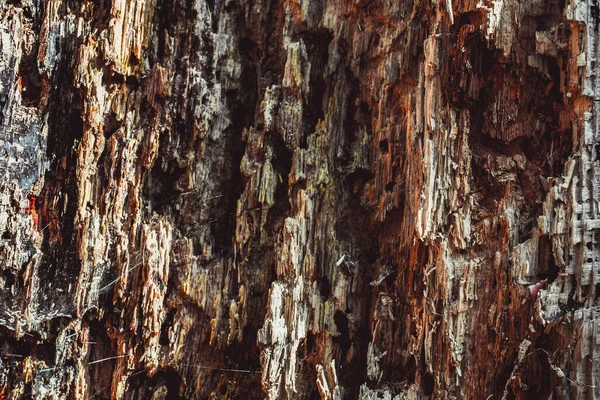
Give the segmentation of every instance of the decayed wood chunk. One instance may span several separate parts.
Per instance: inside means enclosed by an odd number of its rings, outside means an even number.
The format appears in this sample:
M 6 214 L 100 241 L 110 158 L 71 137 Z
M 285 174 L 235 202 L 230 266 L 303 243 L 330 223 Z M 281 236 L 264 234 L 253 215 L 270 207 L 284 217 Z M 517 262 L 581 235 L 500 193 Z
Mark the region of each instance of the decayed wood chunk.
M 434 398 L 598 398 L 600 219 L 598 7 L 594 1 L 493 0 L 488 2 L 464 1 L 303 0 L 299 1 L 11 0 L 0 4 L 0 398 L 312 398 L 411 399 Z

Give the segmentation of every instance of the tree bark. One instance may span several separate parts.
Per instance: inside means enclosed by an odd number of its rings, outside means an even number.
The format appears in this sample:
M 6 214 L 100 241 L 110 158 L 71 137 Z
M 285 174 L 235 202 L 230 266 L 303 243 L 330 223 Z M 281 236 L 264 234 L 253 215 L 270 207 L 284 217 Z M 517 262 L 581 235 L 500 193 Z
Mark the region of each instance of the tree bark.
M 384 399 L 600 399 L 600 152 L 599 7 L 596 0 L 256 0 L 0 0 L 0 398 L 69 399 L 259 398 Z

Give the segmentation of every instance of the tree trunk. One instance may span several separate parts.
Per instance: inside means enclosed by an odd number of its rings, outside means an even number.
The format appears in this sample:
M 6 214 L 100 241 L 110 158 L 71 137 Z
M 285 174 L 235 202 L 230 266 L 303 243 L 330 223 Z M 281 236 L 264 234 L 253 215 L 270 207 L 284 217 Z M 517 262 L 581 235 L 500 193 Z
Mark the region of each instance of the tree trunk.
M 0 0 L 0 399 L 318 398 L 325 399 L 600 399 L 600 153 L 599 6 L 596 0 L 256 0 Z

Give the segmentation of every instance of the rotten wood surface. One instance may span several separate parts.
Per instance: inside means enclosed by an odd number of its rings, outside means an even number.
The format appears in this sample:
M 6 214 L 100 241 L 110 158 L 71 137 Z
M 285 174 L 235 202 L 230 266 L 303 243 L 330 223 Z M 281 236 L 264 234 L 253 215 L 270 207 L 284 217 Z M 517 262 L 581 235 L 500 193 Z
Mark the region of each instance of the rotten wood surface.
M 599 9 L 596 0 L 256 0 L 0 0 L 0 398 L 71 399 L 261 398 L 461 399 L 600 399 L 600 253 L 600 150 Z

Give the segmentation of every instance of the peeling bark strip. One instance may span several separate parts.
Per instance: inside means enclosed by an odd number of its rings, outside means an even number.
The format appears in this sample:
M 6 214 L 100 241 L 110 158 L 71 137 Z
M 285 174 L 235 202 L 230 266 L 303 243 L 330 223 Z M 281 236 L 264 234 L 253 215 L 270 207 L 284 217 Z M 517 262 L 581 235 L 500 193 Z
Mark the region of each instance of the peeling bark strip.
M 600 399 L 600 135 L 599 6 L 595 0 L 423 0 L 419 1 L 347 0 L 0 0 L 0 398 L 69 399 L 173 398 L 470 399 Z

